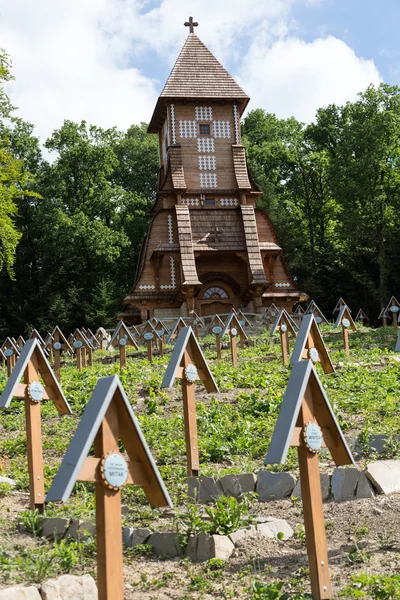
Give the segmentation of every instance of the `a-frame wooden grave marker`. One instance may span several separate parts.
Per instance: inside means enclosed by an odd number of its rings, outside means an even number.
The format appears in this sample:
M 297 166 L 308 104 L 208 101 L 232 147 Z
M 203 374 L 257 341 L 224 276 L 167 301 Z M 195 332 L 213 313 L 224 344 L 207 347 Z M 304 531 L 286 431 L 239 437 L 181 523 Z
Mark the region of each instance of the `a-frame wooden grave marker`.
M 279 310 L 273 302 L 269 307 L 267 307 L 262 316 L 262 321 L 266 324 L 267 328 L 268 329 L 274 321 L 279 313 Z
M 392 316 L 394 329 L 397 333 L 398 327 L 398 314 L 400 310 L 400 304 L 398 300 L 393 296 L 392 296 L 386 308 L 386 312 L 388 313 L 390 312 Z
M 291 357 L 290 362 L 293 366 L 297 362 L 306 359 L 310 359 L 315 364 L 319 361 L 323 369 L 326 374 L 336 372 L 330 358 L 328 351 L 323 340 L 321 332 L 315 321 L 313 313 L 304 315 L 297 337 L 295 345 Z
M 72 357 L 73 353 L 73 349 L 65 336 L 61 330 L 57 325 L 52 332 L 52 341 L 50 343 L 52 346 L 54 357 L 54 369 L 57 380 L 60 381 L 61 375 L 61 351 L 69 352 Z
M 388 321 L 389 315 L 387 312 L 386 308 L 382 308 L 379 315 L 378 320 L 379 318 L 382 322 L 382 326 L 385 327 L 388 325 Z
M 289 334 L 295 338 L 297 333 L 297 327 L 285 309 L 281 309 L 271 330 L 270 336 L 274 335 L 279 330 L 281 345 L 282 359 L 283 365 L 287 365 L 289 361 Z
M 99 379 L 83 414 L 77 429 L 46 497 L 46 502 L 68 501 L 76 481 L 94 482 L 96 498 L 96 535 L 98 600 L 124 600 L 123 564 L 121 504 L 121 490 L 128 483 L 142 486 L 151 507 L 173 506 L 171 501 L 133 411 L 118 377 L 115 375 Z M 120 452 L 119 441 L 120 439 L 129 458 L 129 462 Z M 94 444 L 94 456 L 88 456 L 93 442 Z
M 191 326 L 194 333 L 197 339 L 199 339 L 199 327 L 204 328 L 205 328 L 205 323 L 203 319 L 194 311 L 191 315 L 189 320 L 188 325 Z
M 84 333 L 80 329 L 76 329 L 73 335 L 72 345 L 75 350 L 76 354 L 76 361 L 77 370 L 81 371 L 81 369 L 86 367 L 87 363 L 86 356 L 86 352 L 90 349 L 90 345 Z
M 346 302 L 344 301 L 342 297 L 340 297 L 333 311 L 333 315 L 335 312 L 339 312 L 341 310 L 342 306 L 348 306 Z M 351 312 L 351 310 L 349 307 L 349 311 Z
M 335 323 L 335 327 L 342 327 L 343 344 L 345 351 L 347 357 L 350 353 L 349 346 L 349 327 L 354 331 L 358 330 L 353 320 L 349 309 L 347 305 L 343 305 L 340 310 L 339 314 Z
M 239 344 L 242 349 L 244 347 L 244 343 L 248 338 L 248 337 L 243 328 L 236 314 L 231 313 L 228 317 L 226 321 L 222 332 L 220 337 L 222 338 L 229 332 L 230 338 L 231 356 L 232 364 L 236 367 L 238 362 L 237 357 L 237 348 L 236 339 L 239 335 Z
M 0 408 L 8 408 L 13 397 L 24 398 L 25 402 L 25 411 L 27 442 L 27 449 L 30 495 L 30 506 L 32 510 L 36 508 L 42 511 L 44 504 L 44 482 L 41 425 L 41 400 L 52 400 L 59 414 L 64 415 L 71 414 L 71 410 L 38 340 L 34 338 L 27 341 L 0 397 Z M 19 383 L 23 376 L 24 384 Z M 41 378 L 44 384 L 40 382 Z
M 7 370 L 7 375 L 9 378 L 16 363 L 17 358 L 20 354 L 19 350 L 11 338 L 8 336 L 1 347 L 3 353 L 6 358 Z
M 199 452 L 196 415 L 195 381 L 201 380 L 208 392 L 218 392 L 217 386 L 196 338 L 190 326 L 181 330 L 176 341 L 170 360 L 162 381 L 161 388 L 168 388 L 172 387 L 176 378 L 181 379 L 182 395 L 185 430 L 185 435 L 187 462 L 187 471 L 189 476 L 198 476 L 199 470 Z
M 294 311 L 292 315 L 292 318 L 299 324 L 300 324 L 302 320 L 305 313 L 305 311 L 302 307 L 301 305 L 298 305 Z
M 221 347 L 221 335 L 223 331 L 224 327 L 224 323 L 219 315 L 215 315 L 212 320 L 206 332 L 210 331 L 216 338 L 216 353 L 219 360 L 222 358 Z
M 173 339 L 177 338 L 181 329 L 185 328 L 187 326 L 181 316 L 173 323 L 173 325 L 167 338 L 167 344 L 171 343 Z
M 52 346 L 53 339 L 52 335 L 49 331 L 44 339 L 44 349 L 46 350 L 48 358 L 49 358 L 50 362 L 53 362 L 53 344 Z
M 15 345 L 20 353 L 25 344 L 26 343 L 25 340 L 21 334 L 17 339 Z
M 308 306 L 306 310 L 306 314 L 313 314 L 316 322 L 318 326 L 323 323 L 328 324 L 328 321 L 322 312 L 314 301 L 312 300 Z
M 95 335 L 91 330 L 89 327 L 85 332 L 86 339 L 87 339 L 90 345 L 91 350 L 89 355 L 90 357 L 89 364 L 91 365 L 92 364 L 93 356 L 93 351 L 100 349 L 100 344 Z
M 82 366 L 86 367 L 86 364 L 92 367 L 93 361 L 93 350 L 95 349 L 92 342 L 89 338 L 87 334 L 88 330 L 85 328 L 81 328 L 80 331 L 87 344 L 84 344 L 82 348 L 85 348 L 85 350 L 81 349 L 82 357 Z
M 367 324 L 369 321 L 368 317 L 362 308 L 360 308 L 354 320 L 356 323 L 359 322 L 363 325 Z
M 158 337 L 157 333 L 150 321 L 147 321 L 142 330 L 140 334 L 138 340 L 138 344 L 143 338 L 143 340 L 147 346 L 147 358 L 151 363 L 153 359 L 153 344 Z
M 38 329 L 33 329 L 32 331 L 29 339 L 37 339 L 39 342 L 42 348 L 44 348 L 45 344 L 45 341 L 37 330 Z
M 110 337 L 106 330 L 102 327 L 100 327 L 96 330 L 95 337 L 101 350 L 106 350 L 107 347 L 110 339 Z
M 133 346 L 137 349 L 139 348 L 138 345 L 132 336 L 130 331 L 127 325 L 122 321 L 120 321 L 113 333 L 108 347 L 119 348 L 120 370 L 126 369 L 126 346 L 129 345 Z
M 7 363 L 7 359 L 3 352 L 3 351 L 0 347 L 0 357 L 1 365 L 4 369 L 5 368 Z
M 299 466 L 307 550 L 312 592 L 312 599 L 317 600 L 328 600 L 332 598 L 330 582 L 328 560 L 318 457 L 321 447 L 327 447 L 330 451 L 336 467 L 355 463 L 335 417 L 326 394 L 311 360 L 294 363 L 265 461 L 265 464 L 285 463 L 289 447 L 297 447 Z

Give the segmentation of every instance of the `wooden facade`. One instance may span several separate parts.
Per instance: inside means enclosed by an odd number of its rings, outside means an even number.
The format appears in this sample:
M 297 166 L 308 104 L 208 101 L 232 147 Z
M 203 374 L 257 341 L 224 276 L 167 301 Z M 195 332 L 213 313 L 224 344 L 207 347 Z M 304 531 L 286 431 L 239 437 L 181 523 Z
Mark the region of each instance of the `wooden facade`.
M 303 297 L 287 269 L 271 222 L 267 214 L 255 207 L 257 198 L 263 194 L 248 174 L 245 151 L 241 142 L 240 117 L 250 99 L 194 33 L 190 33 L 156 105 L 148 130 L 159 136 L 160 162 L 157 197 L 148 234 L 143 244 L 134 287 L 126 297 L 119 318 L 131 323 L 144 321 L 152 317 L 163 318 L 189 315 L 194 311 L 201 315 L 229 312 L 232 308 L 258 312 L 271 303 L 291 311 L 293 304 Z

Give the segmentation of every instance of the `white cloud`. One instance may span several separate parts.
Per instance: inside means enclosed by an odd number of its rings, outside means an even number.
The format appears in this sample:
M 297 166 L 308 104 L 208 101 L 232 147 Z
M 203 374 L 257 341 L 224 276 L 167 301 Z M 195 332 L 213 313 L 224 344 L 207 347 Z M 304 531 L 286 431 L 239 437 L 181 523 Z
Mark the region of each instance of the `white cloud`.
M 357 57 L 355 53 L 344 41 L 331 36 L 307 43 L 297 38 L 289 38 L 278 41 L 269 47 L 265 44 L 254 43 L 240 68 L 240 74 L 237 78 L 252 98 L 251 108 L 261 107 L 283 118 L 293 116 L 302 121 L 309 122 L 313 120 L 317 109 L 333 103 L 340 104 L 354 100 L 359 92 L 364 91 L 370 84 L 379 85 L 382 79 L 373 61 Z
M 290 10 L 294 3 L 312 0 L 229 0 L 148 0 L 0 0 L 0 43 L 13 58 L 13 73 L 17 79 L 8 88 L 13 103 L 19 107 L 18 115 L 36 125 L 36 132 L 43 140 L 66 119 L 77 121 L 84 119 L 99 126 L 126 129 L 132 122 L 149 121 L 157 98 L 187 34 L 182 24 L 191 15 L 201 24 L 196 32 L 229 70 L 238 72 L 244 88 L 252 97 L 252 107 L 261 106 L 282 116 L 293 114 L 303 119 L 323 103 L 346 101 L 372 81 L 378 82 L 379 76 L 372 62 L 359 59 L 346 44 L 333 38 L 318 40 L 310 44 L 289 37 L 296 29 L 297 24 L 291 21 Z M 138 65 L 154 60 L 156 64 L 141 72 Z M 158 73 L 160 81 L 153 80 Z

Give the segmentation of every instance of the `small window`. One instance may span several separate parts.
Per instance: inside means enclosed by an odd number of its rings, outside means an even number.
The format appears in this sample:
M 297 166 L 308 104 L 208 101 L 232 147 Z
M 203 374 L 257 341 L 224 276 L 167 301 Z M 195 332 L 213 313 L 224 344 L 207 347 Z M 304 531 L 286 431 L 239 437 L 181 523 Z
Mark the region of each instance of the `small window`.
M 215 206 L 215 199 L 207 198 L 205 200 L 204 198 L 203 205 L 206 206 Z
M 228 294 L 222 288 L 216 287 L 210 287 L 204 292 L 203 297 L 205 299 L 228 299 Z
M 199 127 L 199 131 L 200 135 L 210 135 L 210 125 L 208 124 L 200 124 Z

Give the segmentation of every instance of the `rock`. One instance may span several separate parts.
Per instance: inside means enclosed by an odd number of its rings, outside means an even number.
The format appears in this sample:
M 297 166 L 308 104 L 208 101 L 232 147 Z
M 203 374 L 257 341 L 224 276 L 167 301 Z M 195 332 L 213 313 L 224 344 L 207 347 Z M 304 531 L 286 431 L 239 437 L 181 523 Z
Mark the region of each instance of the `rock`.
M 122 504 L 121 507 L 121 514 L 123 515 L 127 515 L 129 513 L 130 509 L 128 505 L 124 504 Z
M 53 539 L 56 538 L 57 540 L 61 539 L 64 535 L 69 524 L 69 520 L 62 518 L 54 517 L 56 518 L 44 518 L 42 522 L 42 530 L 41 535 L 49 539 Z
M 334 469 L 331 482 L 332 493 L 335 500 L 336 501 L 346 500 L 355 496 L 356 489 L 360 476 L 360 472 L 355 468 L 339 468 Z
M 197 559 L 197 554 L 198 536 L 194 535 L 190 535 L 192 536 L 189 536 L 188 541 L 186 548 L 186 555 L 191 561 L 195 562 Z
M 223 494 L 227 496 L 232 496 L 236 498 L 241 494 L 241 487 L 239 481 L 239 477 L 234 475 L 227 475 L 218 480 L 222 488 Z
M 148 538 L 150 537 L 152 533 L 149 529 L 145 528 L 136 528 L 138 529 L 134 529 L 132 534 L 131 541 L 131 546 L 133 547 L 138 545 L 141 544 L 147 543 Z
M 265 470 L 257 472 L 257 482 L 256 491 L 259 496 L 259 501 L 269 501 L 274 499 L 278 499 L 290 496 L 293 490 L 295 484 L 295 480 L 293 476 L 286 472 L 280 473 L 276 473 Z
M 360 499 L 361 498 L 371 498 L 375 496 L 375 494 L 373 489 L 368 479 L 363 472 L 362 474 L 361 472 L 360 477 L 357 486 L 356 494 L 356 498 Z
M 235 547 L 233 543 L 229 538 L 229 536 L 221 535 L 212 535 L 210 540 L 210 544 L 211 558 L 217 558 L 226 561 L 228 561 Z
M 66 538 L 70 538 L 79 539 L 83 540 L 91 536 L 95 537 L 96 533 L 96 526 L 92 523 L 82 521 L 78 519 L 73 519 L 70 524 L 68 529 L 64 536 Z
M 328 499 L 330 495 L 330 477 L 328 473 L 322 472 L 321 471 L 320 475 L 322 498 L 323 502 Z M 298 479 L 296 483 L 292 492 L 292 496 L 296 498 L 301 498 L 301 488 L 300 479 Z
M 198 478 L 194 477 L 188 477 L 188 495 L 193 498 L 200 502 L 211 502 L 215 500 L 223 494 L 222 486 L 219 481 L 209 477 L 202 476 Z
M 293 536 L 293 530 L 286 520 L 280 519 L 270 518 L 270 520 L 264 523 L 261 523 L 256 526 L 257 531 L 263 535 L 269 538 L 278 538 L 278 534 L 282 532 L 284 540 Z
M 129 526 L 125 526 L 127 527 L 124 527 L 122 533 L 123 543 L 126 547 L 130 547 L 132 546 L 131 541 L 134 528 Z
M 386 460 L 384 461 L 377 461 L 368 465 L 365 474 L 379 492 L 386 494 L 393 492 L 400 491 L 400 460 Z
M 180 545 L 178 540 L 178 536 L 174 533 L 166 532 L 168 533 L 159 532 L 155 532 L 150 535 L 147 542 L 153 549 L 154 553 L 158 556 L 163 555 L 167 555 L 173 557 L 181 556 L 183 553 L 182 547 Z
M 257 531 L 255 526 L 251 526 L 251 527 L 240 529 L 235 532 L 232 533 L 228 536 L 234 545 L 235 545 L 242 539 L 255 536 Z
M 4 476 L 0 476 L 0 483 L 4 483 L 14 487 L 16 485 L 16 481 L 15 480 Z
M 246 473 L 239 476 L 239 483 L 241 490 L 242 494 L 250 492 L 254 492 L 256 487 L 256 479 L 254 474 L 252 473 Z
M 37 588 L 33 586 L 27 587 L 13 587 L 7 588 L 0 590 L 0 600 L 42 600 L 39 592 Z
M 48 580 L 43 583 L 41 587 L 41 594 L 42 600 L 98 600 L 98 594 L 96 585 L 93 579 L 90 575 L 76 576 L 68 575 L 64 575 L 56 579 Z
M 210 535 L 207 533 L 202 533 L 197 536 L 196 561 L 199 562 L 205 562 L 211 558 Z

